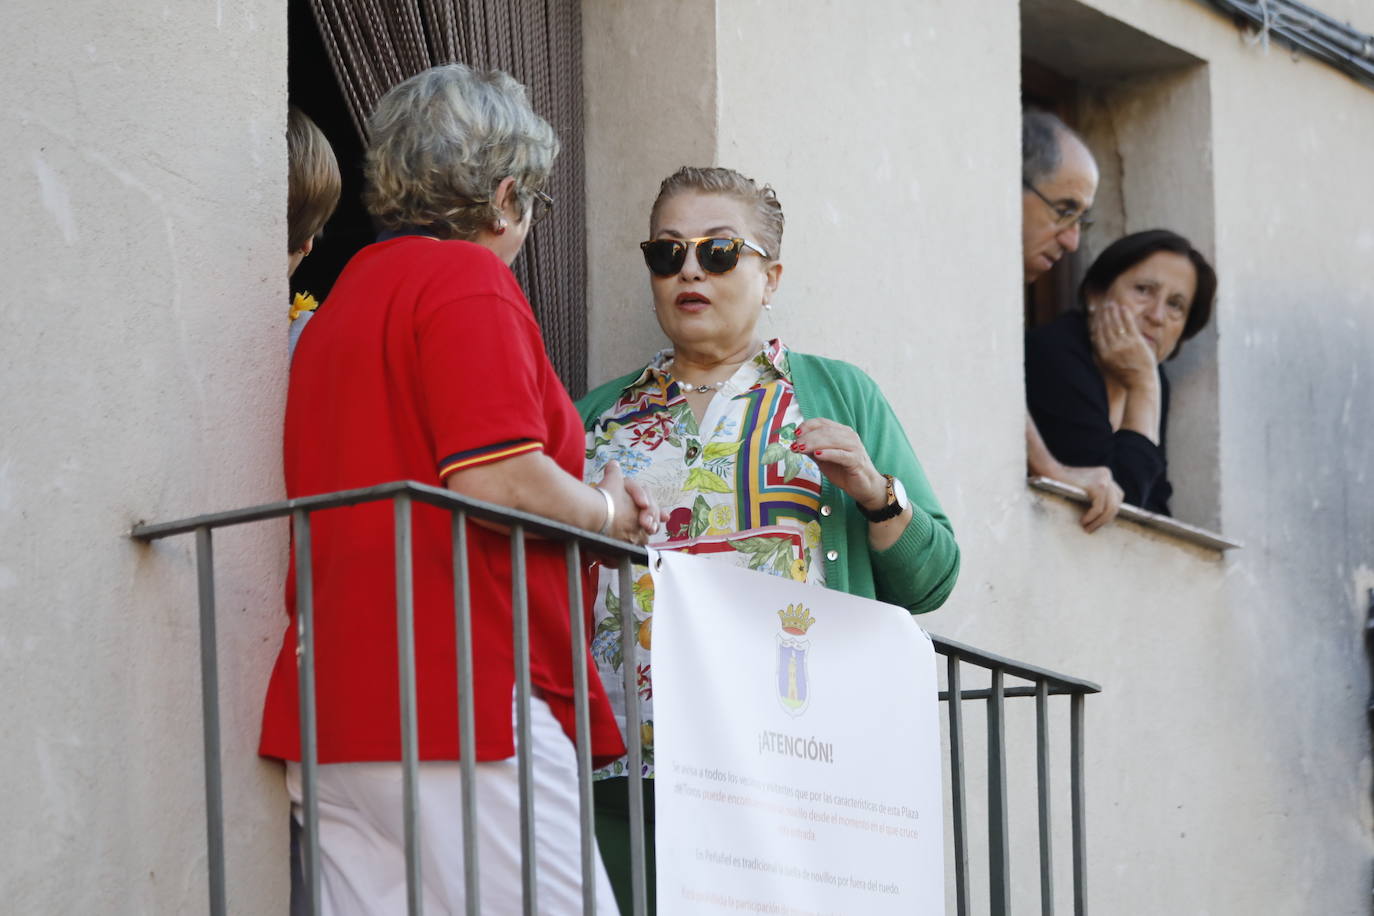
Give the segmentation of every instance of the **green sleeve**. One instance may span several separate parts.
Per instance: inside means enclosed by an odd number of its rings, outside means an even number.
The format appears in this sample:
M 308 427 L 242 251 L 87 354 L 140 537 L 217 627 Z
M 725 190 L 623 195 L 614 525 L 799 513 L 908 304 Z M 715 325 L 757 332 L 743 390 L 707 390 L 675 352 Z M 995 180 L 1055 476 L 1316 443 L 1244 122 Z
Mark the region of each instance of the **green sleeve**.
M 928 612 L 941 606 L 952 591 L 959 572 L 960 554 L 949 519 L 944 512 L 897 418 L 875 382 L 863 375 L 867 390 L 858 402 L 858 416 L 864 428 L 857 430 L 877 469 L 901 479 L 912 505 L 912 519 L 899 539 L 883 551 L 869 549 L 878 599 L 908 607 L 914 613 Z

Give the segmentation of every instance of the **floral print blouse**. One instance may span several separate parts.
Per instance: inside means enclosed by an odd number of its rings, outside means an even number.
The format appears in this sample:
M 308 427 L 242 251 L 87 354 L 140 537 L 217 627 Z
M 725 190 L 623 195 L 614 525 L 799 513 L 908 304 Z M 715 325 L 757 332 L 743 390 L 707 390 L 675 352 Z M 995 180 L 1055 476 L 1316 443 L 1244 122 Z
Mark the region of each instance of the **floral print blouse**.
M 811 562 L 821 549 L 819 513 L 822 476 L 814 460 L 791 449 L 803 417 L 791 384 L 786 347 L 774 339 L 729 378 L 710 402 L 700 424 L 669 370 L 673 351 L 661 351 L 612 406 L 592 423 L 587 435 L 587 480 L 598 481 L 608 460 L 618 461 L 624 473 L 646 488 L 669 515 L 667 523 L 650 542 L 653 547 L 699 555 L 815 585 L 824 585 L 824 562 Z M 592 653 L 622 730 L 626 727 L 618 570 L 602 567 L 597 593 Z M 647 569 L 636 566 L 632 596 L 636 630 L 634 666 L 641 704 L 643 774 L 653 776 L 653 723 L 651 663 L 653 584 Z M 625 758 L 596 771 L 595 779 L 626 775 Z

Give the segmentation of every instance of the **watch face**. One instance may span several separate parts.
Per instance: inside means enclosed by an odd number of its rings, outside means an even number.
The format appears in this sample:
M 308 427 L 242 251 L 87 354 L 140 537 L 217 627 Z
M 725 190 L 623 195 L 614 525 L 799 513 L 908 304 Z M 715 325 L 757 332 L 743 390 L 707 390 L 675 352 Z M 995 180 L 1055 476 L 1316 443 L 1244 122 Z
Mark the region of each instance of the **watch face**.
M 902 482 L 894 476 L 891 481 L 892 489 L 894 498 L 893 502 L 899 509 L 904 510 L 908 504 L 908 497 Z

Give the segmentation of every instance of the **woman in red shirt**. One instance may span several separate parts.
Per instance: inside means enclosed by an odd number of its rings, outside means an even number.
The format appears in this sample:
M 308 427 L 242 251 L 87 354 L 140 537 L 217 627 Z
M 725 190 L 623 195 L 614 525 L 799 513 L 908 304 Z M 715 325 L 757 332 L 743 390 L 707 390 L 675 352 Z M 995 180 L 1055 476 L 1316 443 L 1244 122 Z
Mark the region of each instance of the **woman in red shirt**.
M 641 544 L 658 518 L 647 497 L 612 467 L 596 488 L 581 483 L 584 447 L 580 418 L 549 362 L 535 317 L 509 268 L 533 223 L 552 202 L 542 191 L 559 145 L 551 127 L 531 110 L 522 87 L 503 72 L 480 73 L 456 64 L 431 69 L 400 84 L 383 97 L 370 120 L 366 204 L 385 232 L 349 262 L 295 353 L 288 396 L 284 450 L 287 493 L 292 498 L 409 478 Z M 319 512 L 312 519 L 322 904 L 324 913 L 393 913 L 405 908 L 405 882 L 392 507 L 385 502 Z M 464 893 L 458 735 L 450 514 L 418 504 L 414 508 L 414 595 L 423 897 L 433 912 L 462 911 Z M 507 536 L 473 524 L 469 559 L 474 654 L 481 911 L 518 912 L 521 896 L 513 699 L 510 545 Z M 577 912 L 581 900 L 567 575 L 561 544 L 530 541 L 527 552 L 539 902 L 551 912 Z M 294 588 L 288 588 L 289 624 L 267 693 L 261 753 L 288 761 L 288 786 L 295 804 L 300 802 Z M 614 757 L 624 750 L 600 684 L 593 678 L 591 712 L 594 757 Z M 607 912 L 615 906 L 607 889 L 597 897 Z

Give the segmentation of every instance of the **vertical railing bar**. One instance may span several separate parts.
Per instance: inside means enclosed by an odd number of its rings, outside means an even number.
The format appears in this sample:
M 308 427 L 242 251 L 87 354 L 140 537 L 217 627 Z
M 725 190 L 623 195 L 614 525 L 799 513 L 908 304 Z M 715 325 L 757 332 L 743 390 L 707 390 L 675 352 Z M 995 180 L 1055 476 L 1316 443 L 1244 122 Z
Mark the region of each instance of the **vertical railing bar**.
M 619 569 L 622 663 L 626 716 L 626 734 L 628 774 L 632 916 L 646 916 L 647 908 L 644 801 L 642 779 L 641 713 L 636 662 L 638 637 L 635 627 L 632 562 L 627 556 L 621 559 Z
M 947 662 L 947 683 L 949 714 L 952 808 L 955 869 L 956 916 L 968 916 L 967 886 L 968 846 L 966 831 L 966 811 L 962 703 L 960 681 L 960 661 L 957 655 L 949 655 Z
M 538 912 L 536 883 L 535 820 L 532 771 L 533 759 L 531 714 L 532 695 L 529 654 L 529 625 L 525 535 L 523 526 L 513 525 L 510 532 L 511 545 L 513 641 L 515 671 L 517 750 L 517 766 L 520 808 L 521 875 L 523 895 L 523 914 L 533 916 Z
M 222 776 L 216 635 L 216 619 L 212 534 L 210 527 L 196 527 L 196 550 L 197 562 L 205 788 L 209 909 L 212 916 L 223 916 L 227 911 L 224 846 Z
M 588 644 L 583 595 L 583 576 L 581 570 L 580 545 L 573 539 L 566 546 L 571 632 L 571 641 L 579 810 L 580 844 L 584 916 L 595 916 L 597 865 L 594 829 L 594 814 L 591 778 L 592 773 L 589 710 L 587 649 Z
M 301 848 L 306 910 L 314 916 L 319 916 L 322 907 L 319 835 L 318 788 L 318 756 L 313 597 L 313 561 L 311 516 L 308 510 L 295 510 L 293 514 L 292 534 L 295 544 L 298 697 L 299 707 L 302 809 L 304 817 Z
M 1079 692 L 1071 696 L 1070 719 L 1071 747 L 1070 751 L 1071 761 L 1070 769 L 1071 791 L 1072 847 L 1075 916 L 1086 916 L 1087 912 L 1085 791 L 1084 776 L 1084 723 L 1085 696 Z
M 421 859 L 418 810 L 418 733 L 415 664 L 412 504 L 408 495 L 400 494 L 394 501 L 395 559 L 398 651 L 401 705 L 402 793 L 408 914 L 418 916 L 422 911 Z
M 1006 770 L 1004 672 L 999 666 L 991 669 L 991 682 L 987 716 L 988 746 L 989 887 L 991 916 L 1007 916 L 1010 911 L 1010 881 Z
M 465 912 L 470 916 L 480 916 L 480 869 L 476 822 L 476 749 L 474 683 L 472 645 L 471 607 L 467 544 L 467 524 L 465 511 L 457 510 L 451 514 L 454 581 L 456 651 L 458 689 L 459 764 L 461 779 L 461 819 L 464 841 L 464 884 L 466 899 Z
M 1052 858 L 1052 830 L 1050 792 L 1050 750 L 1048 717 L 1049 713 L 1049 685 L 1046 680 L 1036 681 L 1037 788 L 1039 821 L 1041 916 L 1052 916 L 1054 909 Z

